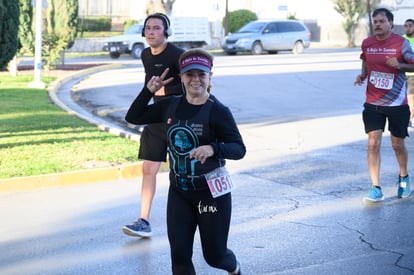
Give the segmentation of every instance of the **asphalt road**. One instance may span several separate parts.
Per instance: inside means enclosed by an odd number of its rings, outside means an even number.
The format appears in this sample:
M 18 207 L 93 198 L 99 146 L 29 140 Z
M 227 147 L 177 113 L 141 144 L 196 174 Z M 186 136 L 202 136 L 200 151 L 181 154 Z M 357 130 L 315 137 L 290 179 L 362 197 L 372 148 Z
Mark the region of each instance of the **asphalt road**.
M 370 186 L 366 162 L 366 136 L 363 132 L 361 117 L 364 87 L 354 87 L 353 82 L 360 67 L 358 50 L 331 51 L 321 49 L 298 56 L 289 54 L 254 56 L 217 57 L 215 61 L 212 92 L 232 109 L 247 146 L 247 155 L 242 161 L 229 161 L 228 166 L 238 187 L 233 194 L 233 212 L 229 246 L 235 252 L 242 264 L 243 274 L 414 274 L 414 196 L 404 199 L 396 198 L 398 169 L 387 132 L 383 138 L 381 180 L 386 198 L 384 202 L 377 204 L 364 204 L 362 200 Z M 165 224 L 165 211 L 168 182 L 166 173 L 160 173 L 151 221 L 155 235 L 150 239 L 135 239 L 122 234 L 121 226 L 132 221 L 138 216 L 139 180 L 131 180 L 59 187 L 31 191 L 0 193 L 0 274 L 170 274 L 169 249 Z M 109 125 L 120 126 L 126 110 L 142 85 L 143 71 L 139 61 L 118 68 L 93 74 L 68 84 L 73 90 L 74 97 L 67 96 L 71 89 L 63 86 L 59 95 L 67 104 L 92 120 L 107 121 Z M 198 274 L 225 274 L 206 265 L 203 260 L 198 235 L 194 247 L 194 262 Z M 411 137 L 407 141 L 409 153 L 413 154 L 414 142 Z M 409 170 L 414 175 L 414 165 L 410 157 Z

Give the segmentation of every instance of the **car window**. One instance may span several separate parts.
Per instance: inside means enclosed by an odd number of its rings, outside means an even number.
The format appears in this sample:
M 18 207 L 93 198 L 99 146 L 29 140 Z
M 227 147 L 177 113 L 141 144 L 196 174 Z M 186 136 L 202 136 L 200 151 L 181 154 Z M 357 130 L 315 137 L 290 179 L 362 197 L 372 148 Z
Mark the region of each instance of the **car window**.
M 273 22 L 271 22 L 271 24 L 270 22 L 264 30 L 263 33 L 276 33 L 278 32 L 277 23 Z
M 305 31 L 304 27 L 299 23 L 295 22 L 281 22 L 280 27 L 280 31 L 283 32 L 296 32 Z
M 260 32 L 265 25 L 267 23 L 261 22 L 251 22 L 249 23 L 238 30 L 237 33 L 255 33 Z
M 132 34 L 141 33 L 142 31 L 142 26 L 140 25 L 133 25 L 127 29 L 124 33 L 125 34 Z
M 284 28 L 283 23 L 284 22 L 275 22 L 273 23 L 274 25 L 275 32 L 286 32 L 286 28 Z
M 300 32 L 301 31 L 305 31 L 305 29 L 303 25 L 299 23 L 293 22 L 291 22 L 291 26 L 293 32 L 294 31 Z
M 279 22 L 278 26 L 279 28 L 279 32 L 292 32 L 291 24 L 288 22 Z

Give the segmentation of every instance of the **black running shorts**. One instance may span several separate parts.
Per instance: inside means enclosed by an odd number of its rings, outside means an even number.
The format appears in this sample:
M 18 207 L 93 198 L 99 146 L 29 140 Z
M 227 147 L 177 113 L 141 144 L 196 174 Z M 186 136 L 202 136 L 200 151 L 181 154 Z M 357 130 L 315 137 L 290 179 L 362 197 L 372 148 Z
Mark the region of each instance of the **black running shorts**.
M 154 161 L 161 162 L 166 162 L 167 147 L 166 130 L 166 125 L 163 123 L 159 123 L 155 124 L 150 124 L 144 127 L 140 139 L 140 146 L 138 156 L 139 159 Z
M 367 133 L 376 130 L 380 130 L 384 131 L 386 122 L 388 119 L 388 129 L 394 137 L 404 138 L 408 136 L 408 127 L 409 123 L 410 113 L 408 105 L 396 106 L 378 106 L 370 104 L 365 103 L 363 113 L 362 112 L 365 131 Z

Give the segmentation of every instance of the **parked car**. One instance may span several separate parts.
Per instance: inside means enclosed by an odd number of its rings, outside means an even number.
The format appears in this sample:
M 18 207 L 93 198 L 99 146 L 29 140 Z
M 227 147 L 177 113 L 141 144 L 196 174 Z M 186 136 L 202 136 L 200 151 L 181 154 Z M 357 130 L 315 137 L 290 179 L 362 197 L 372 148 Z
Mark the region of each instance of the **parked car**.
M 225 37 L 222 47 L 225 53 L 229 55 L 234 55 L 240 52 L 250 52 L 255 55 L 261 54 L 267 52 L 272 54 L 279 52 L 277 51 L 289 50 L 297 54 L 301 53 L 310 46 L 311 33 L 303 22 L 296 20 L 256 20 L 248 23 L 235 32 Z
M 171 23 L 172 34 L 168 39 L 168 41 L 184 49 L 203 47 L 211 43 L 211 40 L 208 17 L 170 17 Z M 102 50 L 108 52 L 111 58 L 119 58 L 121 54 L 131 54 L 133 58 L 139 59 L 144 48 L 149 47 L 145 39 L 142 35 L 143 25 L 139 24 L 134 24 L 121 35 L 105 38 Z
M 139 59 L 143 49 L 148 46 L 144 38 L 141 37 L 143 27 L 142 25 L 134 24 L 129 28 L 121 35 L 110 37 L 105 39 L 102 50 L 108 52 L 111 58 L 119 58 L 121 54 L 128 53 L 126 54 L 131 54 L 134 58 Z

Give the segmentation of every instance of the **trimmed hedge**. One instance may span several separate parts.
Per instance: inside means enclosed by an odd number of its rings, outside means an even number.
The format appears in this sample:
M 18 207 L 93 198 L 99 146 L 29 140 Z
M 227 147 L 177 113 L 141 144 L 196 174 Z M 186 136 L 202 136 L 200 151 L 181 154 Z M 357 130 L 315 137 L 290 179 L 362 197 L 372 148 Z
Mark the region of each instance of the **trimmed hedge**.
M 84 18 L 79 18 L 78 25 L 78 31 L 81 32 L 96 32 L 107 31 L 111 31 L 112 24 L 112 20 L 111 17 L 86 17 Z
M 246 24 L 250 22 L 258 19 L 257 15 L 253 12 L 249 10 L 243 9 L 239 9 L 241 10 L 236 10 L 228 13 L 229 19 L 229 32 L 231 33 L 236 31 Z M 223 27 L 224 25 L 224 18 L 223 20 Z

